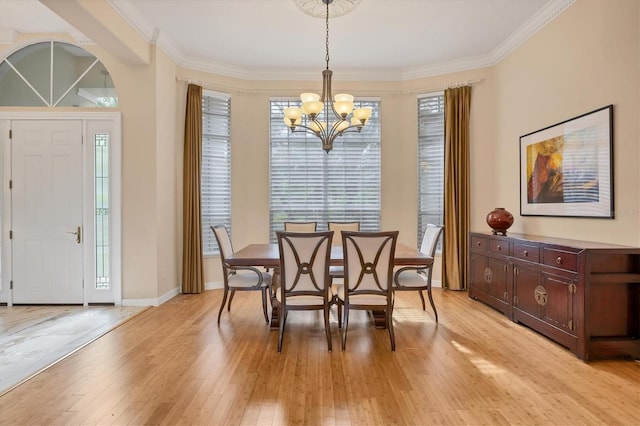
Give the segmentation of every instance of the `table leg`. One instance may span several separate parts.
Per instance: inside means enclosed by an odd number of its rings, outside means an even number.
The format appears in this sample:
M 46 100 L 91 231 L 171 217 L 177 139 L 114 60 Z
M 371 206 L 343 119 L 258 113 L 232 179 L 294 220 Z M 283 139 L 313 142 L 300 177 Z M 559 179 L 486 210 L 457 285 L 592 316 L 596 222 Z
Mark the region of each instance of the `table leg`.
M 387 328 L 385 311 L 383 310 L 371 310 L 373 311 L 369 311 L 371 315 L 375 327 L 378 328 L 386 329 Z
M 278 268 L 274 268 L 272 279 L 272 287 L 270 292 L 271 300 L 272 312 L 271 317 L 270 328 L 273 329 L 278 330 L 279 326 L 279 303 L 276 297 L 276 291 L 278 291 L 280 284 L 280 274 Z

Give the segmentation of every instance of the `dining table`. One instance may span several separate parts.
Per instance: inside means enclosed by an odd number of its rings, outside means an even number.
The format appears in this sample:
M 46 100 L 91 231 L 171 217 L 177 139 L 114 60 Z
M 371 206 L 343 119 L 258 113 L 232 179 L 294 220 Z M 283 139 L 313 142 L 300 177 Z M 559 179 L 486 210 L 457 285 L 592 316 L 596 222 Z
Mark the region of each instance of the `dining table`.
M 247 266 L 262 267 L 273 270 L 272 286 L 279 286 L 279 271 L 280 261 L 278 243 L 258 243 L 256 244 L 250 244 L 236 251 L 225 259 L 229 267 Z M 428 267 L 432 265 L 434 261 L 432 257 L 411 246 L 401 243 L 396 244 L 394 259 L 394 266 L 407 266 L 411 265 Z M 270 325 L 272 329 L 278 328 L 279 324 L 278 307 L 278 303 L 273 288 L 270 290 L 272 311 Z M 331 249 L 330 262 L 330 266 L 344 266 L 343 250 L 342 246 L 333 246 Z M 372 312 L 374 322 L 377 327 L 385 327 L 384 313 Z

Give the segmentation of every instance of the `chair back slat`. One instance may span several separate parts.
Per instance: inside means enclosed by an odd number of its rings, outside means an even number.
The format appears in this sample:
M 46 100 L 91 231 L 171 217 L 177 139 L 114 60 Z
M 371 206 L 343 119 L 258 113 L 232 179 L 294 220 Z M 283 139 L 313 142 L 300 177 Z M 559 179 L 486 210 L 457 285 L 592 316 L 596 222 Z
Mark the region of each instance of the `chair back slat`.
M 332 246 L 342 246 L 342 231 L 360 231 L 360 222 L 333 222 L 329 221 L 327 225 L 328 230 L 332 230 L 335 234 L 334 236 Z
M 432 257 L 435 255 L 437 244 L 439 238 L 442 233 L 444 227 L 442 225 L 438 226 L 433 224 L 427 224 L 426 228 L 421 245 L 420 251 Z
M 230 256 L 234 253 L 230 236 L 225 225 L 216 225 L 211 227 L 220 250 L 220 254 L 223 265 L 226 258 Z
M 330 257 L 331 240 L 333 232 L 329 231 L 312 233 L 302 232 L 283 232 L 277 231 L 277 235 L 280 257 L 281 288 L 288 297 L 294 294 L 321 294 L 326 290 L 329 281 L 328 268 Z
M 316 232 L 317 226 L 317 222 L 284 222 L 284 228 L 286 232 Z
M 345 268 L 345 281 L 347 297 L 351 294 L 374 294 L 387 295 L 391 292 L 394 257 L 398 231 L 378 232 L 360 232 L 342 231 Z

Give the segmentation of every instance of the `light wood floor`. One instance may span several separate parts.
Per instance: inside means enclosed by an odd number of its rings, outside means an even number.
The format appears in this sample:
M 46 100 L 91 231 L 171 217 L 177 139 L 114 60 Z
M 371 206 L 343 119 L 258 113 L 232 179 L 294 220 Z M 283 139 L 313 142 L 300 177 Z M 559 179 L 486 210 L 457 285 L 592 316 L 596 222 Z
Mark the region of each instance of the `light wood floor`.
M 391 353 L 387 331 L 371 327 L 365 312 L 352 312 L 346 352 L 340 352 L 338 325 L 332 317 L 334 352 L 327 352 L 321 315 L 314 312 L 290 312 L 282 354 L 277 353 L 277 333 L 264 324 L 259 293 L 237 293 L 231 313 L 224 312 L 220 326 L 215 322 L 222 291 L 208 291 L 201 295 L 183 295 L 144 312 L 0 398 L 0 425 L 104 424 L 240 424 L 251 425 L 320 424 L 451 424 L 640 425 L 640 364 L 636 361 L 607 361 L 584 363 L 562 347 L 458 292 L 443 292 L 436 288 L 434 296 L 441 320 L 436 326 L 430 311 L 422 312 L 417 294 L 399 294 L 394 315 L 397 350 Z

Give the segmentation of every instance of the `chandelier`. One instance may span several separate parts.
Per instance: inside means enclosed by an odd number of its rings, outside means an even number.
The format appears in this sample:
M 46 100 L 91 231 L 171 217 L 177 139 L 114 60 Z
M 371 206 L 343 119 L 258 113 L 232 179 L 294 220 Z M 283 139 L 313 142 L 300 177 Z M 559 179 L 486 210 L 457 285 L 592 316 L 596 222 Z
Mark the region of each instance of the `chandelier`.
M 309 133 L 318 137 L 322 142 L 323 149 L 328 153 L 332 150 L 334 141 L 337 137 L 349 132 L 360 132 L 370 117 L 372 112 L 371 108 L 363 107 L 354 109 L 354 99 L 352 95 L 343 93 L 333 96 L 331 86 L 332 72 L 329 68 L 329 6 L 335 0 L 320 0 L 326 7 L 325 21 L 326 27 L 326 69 L 322 71 L 323 84 L 321 96 L 315 93 L 302 93 L 300 97 L 302 102 L 301 107 L 289 107 L 284 110 L 284 121 L 292 132 L 301 133 Z M 330 118 L 332 112 L 334 118 Z

